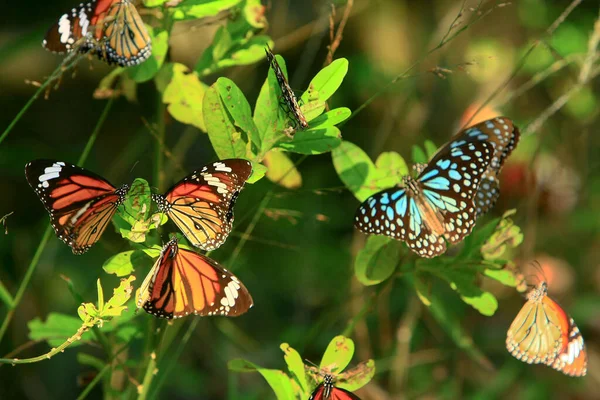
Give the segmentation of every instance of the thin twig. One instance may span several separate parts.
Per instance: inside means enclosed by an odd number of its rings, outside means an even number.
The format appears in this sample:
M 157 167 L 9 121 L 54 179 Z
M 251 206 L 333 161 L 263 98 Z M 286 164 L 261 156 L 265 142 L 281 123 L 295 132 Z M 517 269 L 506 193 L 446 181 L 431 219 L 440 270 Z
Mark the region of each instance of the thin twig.
M 344 29 L 347 22 L 351 13 L 354 2 L 353 0 L 348 0 L 346 6 L 345 10 L 337 30 L 334 37 L 334 32 L 335 10 L 334 6 L 332 4 L 332 13 L 330 17 L 330 41 L 331 43 L 328 47 L 328 54 L 324 66 L 330 65 L 333 60 L 333 56 L 339 46 L 341 42 Z

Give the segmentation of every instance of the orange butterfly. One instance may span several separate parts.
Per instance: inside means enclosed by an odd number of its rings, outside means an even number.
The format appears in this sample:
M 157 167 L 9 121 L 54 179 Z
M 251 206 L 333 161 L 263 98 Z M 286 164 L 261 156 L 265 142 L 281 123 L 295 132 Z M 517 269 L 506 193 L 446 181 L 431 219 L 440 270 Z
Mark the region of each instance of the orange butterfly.
M 519 360 L 532 364 L 545 364 L 567 375 L 577 377 L 586 375 L 587 369 L 587 354 L 582 336 L 573 319 L 569 317 L 559 305 L 547 296 L 547 283 L 542 281 L 539 286 L 528 293 L 527 301 L 511 325 L 507 333 L 506 345 L 509 352 Z
M 243 314 L 253 305 L 253 300 L 248 291 L 238 278 L 214 261 L 207 257 L 190 250 L 179 248 L 176 236 L 163 247 L 159 257 L 142 284 L 138 295 L 137 308 L 143 307 L 145 311 L 158 317 L 170 319 L 183 317 L 192 314 L 207 316 L 213 315 L 236 316 Z

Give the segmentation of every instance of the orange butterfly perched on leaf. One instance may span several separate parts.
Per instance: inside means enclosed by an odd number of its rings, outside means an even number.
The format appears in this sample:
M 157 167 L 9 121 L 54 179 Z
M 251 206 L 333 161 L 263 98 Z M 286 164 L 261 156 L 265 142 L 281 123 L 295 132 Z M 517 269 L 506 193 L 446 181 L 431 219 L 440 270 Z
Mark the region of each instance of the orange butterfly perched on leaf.
M 203 316 L 219 315 L 226 316 L 238 316 L 246 312 L 254 303 L 248 291 L 238 278 L 213 260 L 193 251 L 180 248 L 176 236 L 163 247 L 159 257 L 141 285 L 137 301 L 137 308 L 143 308 L 147 312 L 161 318 L 179 318 L 192 314 Z
M 57 22 L 48 31 L 43 42 L 43 47 L 55 53 L 69 53 L 76 50 L 82 53 L 90 52 L 109 64 L 116 64 L 120 66 L 130 66 L 139 64 L 146 60 L 151 54 L 152 49 L 150 36 L 139 14 L 131 0 L 93 0 L 86 3 L 82 3 L 61 16 Z
M 527 301 L 511 325 L 507 333 L 506 345 L 509 352 L 519 360 L 532 364 L 545 364 L 567 375 L 577 377 L 586 375 L 587 369 L 587 355 L 583 339 L 580 332 L 573 319 L 568 316 L 562 308 L 547 295 L 547 282 L 541 282 L 538 287 L 530 291 L 527 296 Z
M 49 213 L 52 226 L 58 237 L 70 246 L 74 254 L 83 254 L 99 239 L 113 217 L 119 205 L 123 203 L 129 189 L 129 185 L 123 185 L 117 188 L 100 176 L 80 167 L 60 161 L 42 159 L 29 162 L 25 168 L 25 174 L 28 182 L 40 199 Z
M 331 374 L 326 374 L 323 380 L 316 388 L 310 396 L 309 400 L 360 400 L 360 398 L 351 392 L 349 391 L 335 386 L 334 378 Z
M 174 185 L 163 195 L 153 193 L 152 198 L 157 204 L 159 211 L 164 213 L 176 224 L 192 245 L 208 251 L 214 250 L 223 244 L 231 231 L 234 217 L 233 209 L 238 196 L 252 172 L 252 163 L 242 159 L 228 159 L 215 162 L 192 173 Z

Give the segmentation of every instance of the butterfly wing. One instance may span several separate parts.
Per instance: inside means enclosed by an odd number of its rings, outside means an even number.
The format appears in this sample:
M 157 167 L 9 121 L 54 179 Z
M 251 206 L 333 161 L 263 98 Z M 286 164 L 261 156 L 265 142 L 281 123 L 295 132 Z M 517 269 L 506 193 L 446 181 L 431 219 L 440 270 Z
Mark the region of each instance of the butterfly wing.
M 583 340 L 579 331 L 574 322 L 559 305 L 547 296 L 545 283 L 531 293 L 527 301 L 511 325 L 507 333 L 506 345 L 509 352 L 517 359 L 532 364 L 544 363 L 568 375 L 575 376 L 582 376 L 586 374 L 587 368 L 587 357 Z
M 81 254 L 87 251 L 100 237 L 114 215 L 118 206 L 122 203 L 129 188 L 126 184 L 117 189 L 103 178 L 85 169 L 56 160 L 36 160 L 26 165 L 25 172 L 28 182 L 40 199 L 49 213 L 52 225 L 58 237 L 70 246 L 74 254 Z
M 42 43 L 43 47 L 50 51 L 57 53 L 67 53 L 72 51 L 77 47 L 80 51 L 85 52 L 94 47 L 88 40 L 84 39 L 92 29 L 91 21 L 98 2 L 93 0 L 86 3 L 82 3 L 68 12 L 64 13 L 52 27 L 48 31 Z
M 406 242 L 409 247 L 423 257 L 434 257 L 445 252 L 446 246 L 443 237 L 452 243 L 458 243 L 471 232 L 475 218 L 475 210 L 473 198 L 482 174 L 490 162 L 492 146 L 485 141 L 468 138 L 450 142 L 440 150 L 422 171 L 416 181 L 409 177 L 405 178 L 405 186 L 384 190 L 370 197 L 359 207 L 355 216 L 355 227 L 368 234 L 381 234 Z
M 456 136 L 457 139 L 461 137 L 482 138 L 490 142 L 494 145 L 493 155 L 489 165 L 482 178 L 482 183 L 479 187 L 475 203 L 478 216 L 487 213 L 496 202 L 500 194 L 499 189 L 499 182 L 498 178 L 500 171 L 506 160 L 518 143 L 520 136 L 520 132 L 510 119 L 503 117 L 497 117 L 477 124 L 460 132 Z
M 358 396 L 344 389 L 332 386 L 328 387 L 325 383 L 321 383 L 313 392 L 308 400 L 361 400 Z
M 138 307 L 143 307 L 145 311 L 161 318 L 178 318 L 192 314 L 203 316 L 212 315 L 235 316 L 243 314 L 253 305 L 253 301 L 248 291 L 238 278 L 209 258 L 195 252 L 178 247 L 176 239 L 172 239 L 164 248 L 155 264 L 142 285 L 138 299 Z
M 178 226 L 186 237 L 192 244 L 205 250 L 214 250 L 224 243 L 232 228 L 234 216 L 233 209 L 238 195 L 252 171 L 252 165 L 249 161 L 241 159 L 228 159 L 208 165 L 186 177 L 169 189 L 164 196 L 155 194 L 152 195 L 153 199 L 158 205 L 159 210 L 166 213 L 171 220 Z
M 120 66 L 131 66 L 139 64 L 145 61 L 151 54 L 152 49 L 150 36 L 137 10 L 130 0 L 99 0 L 105 7 L 101 13 L 97 13 L 94 23 L 103 26 L 103 29 L 97 31 L 97 38 L 101 44 L 97 52 L 97 56 L 109 64 L 116 64 Z

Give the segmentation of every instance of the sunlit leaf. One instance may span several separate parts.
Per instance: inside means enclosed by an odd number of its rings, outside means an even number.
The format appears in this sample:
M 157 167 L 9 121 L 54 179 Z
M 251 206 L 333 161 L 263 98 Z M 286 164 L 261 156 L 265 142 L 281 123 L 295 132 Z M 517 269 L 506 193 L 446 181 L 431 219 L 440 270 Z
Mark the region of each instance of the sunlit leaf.
M 322 113 L 325 107 L 325 103 L 337 90 L 340 86 L 348 70 L 348 61 L 344 58 L 334 60 L 331 64 L 319 71 L 311 81 L 307 90 L 302 95 L 300 99 L 301 106 L 300 107 L 308 121 L 310 121 Z M 316 103 L 318 106 L 314 107 Z
M 360 282 L 365 285 L 375 285 L 389 278 L 394 271 L 398 262 L 400 251 L 399 242 L 392 239 L 386 236 L 374 235 L 368 237 L 364 248 L 360 250 L 356 257 L 355 264 L 355 275 Z
M 253 64 L 263 59 L 266 56 L 264 50 L 268 44 L 272 44 L 272 40 L 269 36 L 263 35 L 258 35 L 243 40 L 231 42 L 232 47 L 228 48 L 226 52 L 219 58 L 215 58 L 213 53 L 205 53 L 214 50 L 209 47 L 194 68 L 202 77 L 213 73 L 221 69 L 236 66 Z
M 284 358 L 291 374 L 295 377 L 303 391 L 306 392 L 310 390 L 306 377 L 305 367 L 302 359 L 299 353 L 288 344 L 284 343 L 280 345 L 280 349 L 284 352 Z
M 172 70 L 172 77 L 165 89 L 163 95 L 163 102 L 169 105 L 167 108 L 170 114 L 177 120 L 185 124 L 190 124 L 204 131 L 208 130 L 206 129 L 203 114 L 203 100 L 208 87 L 204 83 L 199 80 L 198 76 L 195 72 L 191 71 L 183 64 L 176 63 L 169 66 Z
M 461 299 L 466 303 L 470 305 L 477 310 L 483 315 L 488 316 L 492 316 L 497 309 L 498 303 L 495 297 L 490 293 L 484 291 L 477 285 L 476 278 L 476 274 L 471 270 L 448 268 L 438 268 L 436 274 L 446 280 L 449 284 L 451 288 L 459 292 Z
M 220 12 L 236 5 L 242 1 L 240 0 L 185 0 L 175 7 L 171 9 L 170 8 L 173 19 L 177 20 L 194 19 L 199 19 L 216 15 Z M 149 2 L 161 4 L 165 2 L 164 0 L 145 0 Z
M 38 318 L 36 318 L 28 322 L 29 336 L 30 340 L 43 340 L 47 341 L 49 345 L 55 347 L 60 345 L 68 338 L 75 334 L 81 326 L 81 319 L 63 314 L 53 312 L 49 314 L 45 322 Z M 76 341 L 72 343 L 71 347 L 78 346 L 93 338 L 89 332 L 82 335 L 82 341 Z
M 343 371 L 350 362 L 354 354 L 354 343 L 352 339 L 340 335 L 333 338 L 329 344 L 322 358 L 320 365 L 320 370 L 327 370 L 336 373 Z
M 329 125 L 333 126 L 338 124 L 350 117 L 351 113 L 350 109 L 345 107 L 341 107 L 329 111 L 317 117 L 310 122 L 310 128 L 314 128 L 318 127 L 322 125 Z
M 269 151 L 282 137 L 284 129 L 289 126 L 289 120 L 279 117 L 282 112 L 280 102 L 281 91 L 277 82 L 277 79 L 272 68 L 267 67 L 268 71 L 267 78 L 261 88 L 254 110 L 254 121 L 261 137 L 263 154 Z M 286 65 L 284 59 L 278 55 L 274 55 L 285 77 L 287 77 Z
M 352 192 L 359 201 L 363 201 L 372 194 L 376 189 L 368 186 L 370 181 L 376 177 L 376 167 L 366 153 L 359 146 L 347 141 L 343 141 L 340 146 L 332 151 L 333 165 L 338 175 L 347 188 Z
M 119 277 L 130 275 L 140 263 L 146 263 L 148 260 L 148 256 L 143 252 L 139 250 L 131 250 L 129 251 L 121 252 L 111 257 L 103 264 L 102 268 L 109 274 L 114 274 Z
M 419 146 L 415 145 L 412 148 L 412 155 L 413 163 L 417 164 L 418 163 L 427 163 L 428 159 L 425 153 Z
M 437 146 L 430 140 L 425 140 L 424 145 L 425 150 L 426 154 L 427 160 L 430 160 L 437 151 Z
M 266 154 L 263 161 L 267 168 L 266 177 L 272 182 L 289 189 L 298 189 L 302 184 L 302 177 L 292 161 L 284 152 L 272 150 Z
M 259 163 L 253 162 L 253 168 L 251 176 L 248 178 L 247 183 L 251 184 L 256 182 L 266 175 L 265 174 L 269 171 L 265 165 Z
M 283 400 L 296 399 L 292 383 L 291 378 L 282 371 L 278 370 L 262 368 L 248 361 L 241 359 L 235 359 L 228 362 L 228 366 L 229 370 L 237 372 L 258 372 L 262 375 L 274 392 L 278 400 Z
M 235 158 L 242 158 L 246 156 L 246 142 L 240 129 L 236 127 L 222 101 L 216 84 L 213 84 L 206 92 L 203 105 L 205 118 L 206 128 L 212 145 L 216 153 L 220 159 Z
M 380 154 L 375 163 L 376 171 L 376 177 L 374 180 L 374 184 L 379 188 L 383 189 L 392 187 L 401 183 L 403 177 L 409 173 L 409 170 L 407 165 L 403 158 L 396 152 L 384 152 Z
M 349 370 L 348 370 L 339 376 L 336 382 L 336 386 L 343 388 L 352 392 L 357 390 L 369 383 L 375 374 L 375 361 L 371 359 Z

